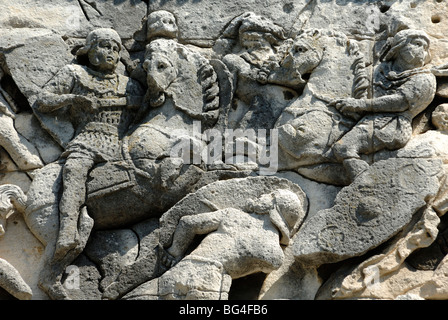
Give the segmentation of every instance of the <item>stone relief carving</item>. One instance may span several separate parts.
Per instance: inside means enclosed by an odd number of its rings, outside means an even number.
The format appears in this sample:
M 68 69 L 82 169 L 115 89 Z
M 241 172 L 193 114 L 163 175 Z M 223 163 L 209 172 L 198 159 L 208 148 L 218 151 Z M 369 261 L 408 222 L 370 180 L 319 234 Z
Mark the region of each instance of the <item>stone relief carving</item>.
M 360 160 L 362 154 L 370 154 L 385 149 L 394 150 L 402 147 L 408 142 L 412 135 L 412 119 L 425 109 L 434 98 L 436 87 L 435 77 L 430 71 L 422 67 L 430 60 L 429 51 L 430 40 L 424 32 L 409 29 L 398 32 L 386 46 L 383 61 L 378 67 L 374 74 L 372 99 L 363 99 L 355 100 L 351 98 L 331 102 L 342 113 L 368 114 L 357 122 L 353 128 L 334 144 L 333 150 L 337 158 L 342 159 L 349 175 L 354 177 L 365 169 L 366 164 Z
M 301 203 L 307 198 L 287 189 L 278 189 L 268 194 L 264 194 L 258 199 L 249 199 L 245 211 L 233 208 L 219 209 L 216 206 L 215 211 L 183 216 L 180 219 L 172 236 L 172 244 L 167 250 L 162 252 L 162 262 L 170 269 L 160 277 L 142 285 L 125 295 L 123 299 L 227 299 L 232 280 L 252 273 L 263 272 L 268 273 L 280 267 L 284 260 L 282 245 L 287 245 L 305 215 L 307 206 Z M 190 254 L 184 256 L 194 237 L 199 234 L 208 234 Z
M 235 3 L 212 21 L 202 21 L 200 29 L 185 13 L 207 10 L 208 1 L 182 5 L 162 1 L 110 4 L 84 1 L 72 8 L 75 21 L 84 22 L 68 27 L 39 25 L 32 19 L 20 28 L 1 18 L 0 53 L 0 147 L 0 299 L 74 299 L 97 300 L 231 299 L 239 294 L 251 299 L 447 299 L 446 263 L 447 159 L 448 108 L 446 86 L 448 49 L 432 26 L 413 18 L 417 9 L 435 24 L 442 22 L 434 12 L 446 7 L 445 2 L 412 4 L 396 1 L 386 6 L 363 1 L 343 4 L 315 1 L 310 6 L 296 0 L 280 7 L 269 1 L 272 12 Z M 335 8 L 348 16 L 362 15 L 351 21 L 332 20 L 328 25 L 322 24 L 324 13 Z M 30 272 L 21 253 L 32 247 L 43 249 L 32 255 L 39 267 Z M 238 281 L 252 278 L 256 293 L 249 296 Z M 26 238 L 13 252 L 7 248 L 18 235 Z M 137 23 L 117 13 L 120 8 L 124 11 L 143 19 Z M 373 18 L 374 25 L 361 24 Z M 13 218 L 17 227 L 7 227 Z M 321 273 L 323 266 L 332 272 Z

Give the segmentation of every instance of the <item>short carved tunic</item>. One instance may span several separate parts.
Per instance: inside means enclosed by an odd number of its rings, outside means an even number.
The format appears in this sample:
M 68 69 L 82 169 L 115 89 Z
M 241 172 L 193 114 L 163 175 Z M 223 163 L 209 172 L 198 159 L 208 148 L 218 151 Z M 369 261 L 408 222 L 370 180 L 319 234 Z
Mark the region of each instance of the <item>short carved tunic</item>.
M 412 122 L 413 118 L 425 109 L 432 102 L 435 92 L 436 84 L 436 80 L 434 76 L 428 69 L 422 68 L 418 68 L 397 74 L 395 72 L 388 70 L 389 65 L 381 65 L 377 71 L 374 83 L 374 98 L 388 95 L 397 94 L 401 95 L 409 106 L 407 110 L 403 112 L 380 113 L 376 113 L 367 116 L 359 123 L 368 122 L 373 122 L 373 131 L 374 144 L 393 149 L 404 146 L 408 142 L 412 135 Z
M 95 110 L 85 110 L 80 106 L 73 105 L 70 109 L 70 115 L 76 131 L 73 140 L 67 145 L 63 156 L 67 156 L 76 151 L 80 155 L 84 154 L 96 161 L 106 161 L 117 160 L 121 158 L 121 140 L 134 117 L 136 111 L 127 107 L 127 96 L 142 96 L 141 87 L 130 78 L 116 74 L 105 74 L 94 71 L 87 67 L 78 65 L 68 65 L 61 70 L 46 87 L 53 93 L 82 95 L 91 99 L 97 104 Z

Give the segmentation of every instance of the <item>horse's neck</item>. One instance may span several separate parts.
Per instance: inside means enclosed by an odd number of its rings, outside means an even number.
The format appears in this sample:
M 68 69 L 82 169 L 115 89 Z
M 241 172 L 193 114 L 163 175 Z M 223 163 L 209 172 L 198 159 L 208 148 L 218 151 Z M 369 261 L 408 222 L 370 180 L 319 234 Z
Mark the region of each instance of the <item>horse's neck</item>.
M 149 112 L 143 121 L 143 125 L 156 126 L 167 129 L 168 131 L 174 129 L 184 130 L 188 131 L 192 130 L 193 126 L 193 119 L 177 108 L 176 108 L 172 99 L 173 98 L 167 97 L 166 100 L 162 106 L 153 109 L 149 111 Z
M 334 99 L 352 97 L 354 91 L 354 87 L 356 79 L 354 71 L 355 66 L 359 57 L 348 53 L 348 50 L 345 46 L 333 45 L 328 44 L 327 48 L 320 64 L 314 69 L 304 90 L 304 93 L 311 94 L 315 97 L 322 100 L 330 101 Z
M 304 93 L 309 94 L 318 99 L 329 102 L 334 99 L 351 97 L 352 91 L 353 79 L 349 73 L 340 74 L 336 73 L 330 69 L 323 68 L 314 71 L 309 80 L 304 90 Z M 351 77 L 349 81 L 347 81 L 347 77 Z

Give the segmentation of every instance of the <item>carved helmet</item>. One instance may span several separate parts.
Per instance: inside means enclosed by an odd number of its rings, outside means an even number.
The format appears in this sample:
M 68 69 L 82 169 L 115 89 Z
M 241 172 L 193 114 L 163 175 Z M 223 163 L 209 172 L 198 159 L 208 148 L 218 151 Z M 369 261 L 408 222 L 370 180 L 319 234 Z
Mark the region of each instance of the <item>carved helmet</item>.
M 283 189 L 279 189 L 272 193 L 275 209 L 270 212 L 270 218 L 272 222 L 279 230 L 281 234 L 280 244 L 288 245 L 292 236 L 296 233 L 297 229 L 304 218 L 306 214 L 302 201 L 306 199 L 300 199 L 298 195 L 289 190 Z
M 232 20 L 230 24 L 226 28 L 223 32 L 223 37 L 228 38 L 237 38 L 241 33 L 251 31 L 263 32 L 263 33 L 271 35 L 268 39 L 271 44 L 276 45 L 282 40 L 285 40 L 286 38 L 284 29 L 270 20 L 262 16 L 257 15 L 252 12 L 246 12 Z
M 100 28 L 94 30 L 90 32 L 86 38 L 86 42 L 84 46 L 79 49 L 76 53 L 77 56 L 82 56 L 87 54 L 93 46 L 101 40 L 111 40 L 117 43 L 121 52 L 122 46 L 121 39 L 118 33 L 114 30 L 110 28 Z
M 382 61 L 389 61 L 394 59 L 397 53 L 401 48 L 407 44 L 409 39 L 414 38 L 422 38 L 427 42 L 429 47 L 430 39 L 426 32 L 421 30 L 409 29 L 405 29 L 398 32 L 393 38 L 389 38 L 382 51 Z M 425 63 L 428 63 L 431 58 L 428 51 L 428 54 Z
M 280 233 L 280 243 L 284 245 L 288 245 L 292 236 L 294 235 L 298 227 L 303 220 L 307 212 L 308 203 L 306 197 L 301 197 L 292 191 L 287 189 L 278 189 L 268 194 L 263 194 L 257 201 L 249 200 L 245 209 L 249 212 L 260 214 L 269 214 L 271 221 Z

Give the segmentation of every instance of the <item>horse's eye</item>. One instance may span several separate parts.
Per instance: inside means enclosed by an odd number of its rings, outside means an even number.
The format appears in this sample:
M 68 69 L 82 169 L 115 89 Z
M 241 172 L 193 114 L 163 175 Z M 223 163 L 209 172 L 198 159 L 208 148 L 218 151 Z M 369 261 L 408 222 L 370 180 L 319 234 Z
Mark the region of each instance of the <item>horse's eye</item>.
M 164 70 L 167 66 L 167 65 L 163 63 L 159 63 L 158 65 L 158 69 L 160 70 Z
M 295 49 L 295 53 L 303 53 L 307 51 L 308 50 L 304 47 L 300 46 L 296 46 Z

